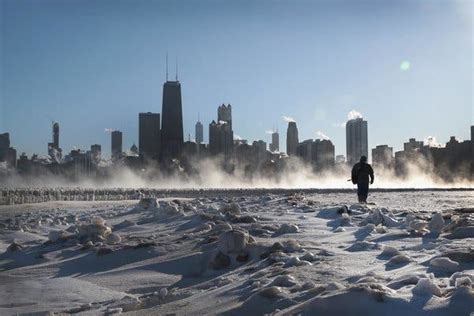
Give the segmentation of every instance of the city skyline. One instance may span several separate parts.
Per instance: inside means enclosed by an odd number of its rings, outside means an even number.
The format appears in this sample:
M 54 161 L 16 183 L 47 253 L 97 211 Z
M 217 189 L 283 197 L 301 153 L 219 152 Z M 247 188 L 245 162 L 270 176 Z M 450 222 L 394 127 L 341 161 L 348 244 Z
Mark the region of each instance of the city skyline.
M 0 111 L 0 132 L 9 132 L 12 143 L 19 152 L 46 154 L 45 143 L 50 141 L 50 121 L 61 123 L 61 146 L 66 153 L 72 148 L 88 149 L 91 143 L 109 147 L 110 135 L 105 129 L 122 130 L 124 149 L 138 143 L 137 112 L 161 113 L 161 85 L 165 80 L 165 54 L 169 51 L 171 69 L 170 76 L 174 77 L 175 56 L 178 58 L 183 92 L 183 135 L 192 134 L 199 113 L 205 126 L 215 118 L 215 107 L 223 103 L 233 104 L 234 133 L 245 139 L 271 141 L 265 131 L 274 126 L 282 131 L 287 129 L 281 116 L 291 116 L 297 120 L 300 141 L 318 138 L 317 131 L 327 134 L 336 147 L 336 154 L 345 154 L 345 131 L 342 125 L 350 111 L 357 110 L 370 124 L 369 149 L 385 143 L 400 151 L 404 142 L 413 137 L 422 140 L 429 136 L 436 136 L 439 143 L 446 143 L 452 135 L 469 140 L 469 127 L 473 123 L 472 96 L 472 28 L 472 4 L 464 2 L 434 3 L 402 2 L 395 8 L 385 1 L 366 3 L 386 19 L 380 23 L 363 10 L 364 6 L 341 2 L 329 5 L 323 1 L 297 3 L 286 15 L 287 1 L 233 4 L 231 9 L 216 4 L 212 22 L 203 21 L 211 12 L 212 1 L 204 1 L 199 8 L 189 2 L 185 7 L 164 2 L 146 2 L 131 12 L 126 1 L 106 2 L 93 7 L 90 1 L 59 6 L 57 1 L 28 2 L 3 1 L 1 5 L 4 27 L 2 31 L 2 92 Z M 143 17 L 130 27 L 119 20 L 125 14 L 130 18 Z M 68 32 L 77 36 L 57 34 L 58 22 Z M 342 17 L 340 27 L 330 22 L 334 17 Z M 196 30 L 195 37 L 185 36 L 190 29 Z M 292 38 L 287 37 L 286 27 L 291 28 Z M 317 25 L 325 27 L 325 34 L 318 30 Z M 208 144 L 208 133 L 204 132 L 204 142 Z M 165 11 L 170 17 L 160 20 Z M 282 25 L 278 25 L 276 17 L 281 17 Z M 297 22 L 290 16 L 301 16 Z M 287 138 L 283 131 L 280 139 Z

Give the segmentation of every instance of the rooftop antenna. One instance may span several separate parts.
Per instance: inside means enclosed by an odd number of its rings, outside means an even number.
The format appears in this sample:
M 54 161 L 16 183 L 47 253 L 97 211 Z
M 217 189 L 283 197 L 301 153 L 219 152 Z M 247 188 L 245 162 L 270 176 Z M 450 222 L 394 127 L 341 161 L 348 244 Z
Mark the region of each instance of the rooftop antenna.
M 178 59 L 176 56 L 176 81 L 178 81 Z
M 200 112 L 198 112 L 198 123 L 200 120 Z
M 166 52 L 166 81 L 168 81 L 168 52 Z

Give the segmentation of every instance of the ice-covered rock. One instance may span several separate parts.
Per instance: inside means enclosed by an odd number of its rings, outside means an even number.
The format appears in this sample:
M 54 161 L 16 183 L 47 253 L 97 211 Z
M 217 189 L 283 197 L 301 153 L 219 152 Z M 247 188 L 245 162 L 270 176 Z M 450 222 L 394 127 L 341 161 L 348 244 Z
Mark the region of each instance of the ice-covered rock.
M 162 215 L 171 216 L 182 214 L 182 212 L 178 207 L 176 204 L 168 202 L 160 202 L 159 205 L 158 211 L 158 215 Z
M 408 230 L 418 232 L 425 232 L 428 225 L 428 222 L 418 219 L 412 220 L 409 224 Z
M 299 232 L 299 229 L 297 225 L 284 223 L 285 224 L 282 224 L 274 234 L 274 236 L 279 236 L 284 234 L 297 233 Z
M 91 218 L 91 224 L 96 225 L 103 226 L 105 225 L 105 221 L 102 217 L 98 216 Z
M 289 275 L 283 275 L 276 277 L 270 284 L 270 286 L 289 287 L 291 287 L 297 284 L 299 284 L 298 283 L 293 276 Z
M 366 224 L 370 223 L 376 225 L 382 225 L 390 227 L 395 227 L 401 225 L 387 209 L 381 209 L 377 208 L 377 209 L 370 210 L 369 214 L 367 216 L 362 222 L 362 224 Z
M 435 213 L 432 217 L 428 225 L 428 229 L 433 233 L 437 233 L 439 234 L 443 228 L 445 224 L 445 222 L 441 213 Z
M 346 231 L 344 227 L 341 226 L 337 228 L 333 231 L 337 233 L 340 232 L 345 232 Z
M 356 242 L 345 250 L 352 252 L 363 251 L 367 251 L 377 249 L 381 248 L 380 247 L 377 243 L 364 241 L 356 241 Z
M 248 233 L 240 230 L 233 230 L 222 233 L 219 237 L 217 246 L 219 250 L 226 254 L 232 253 L 237 254 L 243 251 L 246 246 L 248 242 L 249 237 Z
M 447 236 L 448 238 L 453 239 L 457 239 L 474 238 L 474 226 L 461 226 L 454 228 L 454 229 L 451 234 Z
M 213 269 L 217 270 L 226 268 L 230 266 L 231 264 L 231 258 L 227 255 L 223 253 L 220 251 L 219 250 L 213 259 L 210 264 Z
M 303 256 L 299 257 L 301 261 L 302 260 L 307 261 L 309 262 L 312 262 L 316 260 L 316 256 L 312 253 L 310 252 L 306 252 Z
M 329 291 L 335 291 L 345 289 L 345 286 L 338 282 L 331 282 L 333 283 L 329 283 L 326 287 L 326 290 Z
M 238 215 L 241 213 L 241 209 L 238 203 L 233 202 L 235 203 L 226 204 L 222 206 L 219 210 L 221 213 L 225 214 L 234 215 Z
M 52 242 L 56 242 L 59 240 L 64 240 L 66 239 L 68 235 L 63 231 L 62 230 L 58 231 L 53 230 L 49 232 L 48 236 L 48 240 Z
M 429 278 L 421 278 L 416 285 L 412 290 L 413 293 L 417 295 L 430 295 L 442 296 L 442 292 L 440 288 Z
M 121 236 L 115 233 L 111 233 L 107 236 L 106 240 L 107 244 L 114 245 L 112 244 L 117 244 L 121 242 Z
M 149 197 L 147 198 L 141 198 L 138 204 L 137 205 L 138 207 L 146 210 L 151 209 L 157 208 L 158 204 L 156 198 L 153 198 Z
M 470 277 L 465 276 L 463 277 L 458 277 L 455 282 L 455 287 L 457 288 L 461 287 L 465 287 L 472 288 L 473 282 Z
M 439 258 L 432 259 L 430 262 L 430 266 L 434 267 L 438 269 L 451 272 L 458 271 L 459 269 L 459 263 L 454 261 L 453 261 L 447 257 L 437 257 Z
M 232 226 L 230 224 L 223 222 L 225 223 L 219 223 L 213 226 L 212 228 L 212 232 L 216 233 L 227 232 L 225 231 L 230 231 L 232 230 Z
M 262 289 L 259 293 L 260 295 L 266 298 L 272 299 L 279 298 L 282 294 L 283 293 L 281 288 L 277 286 L 272 286 Z
M 387 246 L 385 246 L 382 251 L 381 256 L 384 257 L 390 258 L 401 254 L 395 247 Z
M 456 272 L 452 274 L 449 280 L 450 287 L 451 286 L 455 286 L 457 278 L 468 278 L 470 279 L 472 284 L 474 284 L 474 275 L 466 272 Z
M 14 241 L 7 247 L 7 252 L 15 252 L 23 249 L 23 246 L 20 244 Z
M 389 260 L 387 264 L 390 265 L 399 265 L 408 263 L 412 260 L 409 257 L 403 254 L 399 254 L 394 256 Z

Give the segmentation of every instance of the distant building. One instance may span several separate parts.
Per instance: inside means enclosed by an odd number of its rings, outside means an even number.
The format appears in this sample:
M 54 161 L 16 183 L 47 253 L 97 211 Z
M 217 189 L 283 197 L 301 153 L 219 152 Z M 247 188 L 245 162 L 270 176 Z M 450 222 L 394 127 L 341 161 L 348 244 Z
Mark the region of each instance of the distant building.
M 346 146 L 347 162 L 352 165 L 359 161 L 361 156 L 368 156 L 368 126 L 367 122 L 361 118 L 358 118 L 350 120 L 346 123 Z
M 160 113 L 154 113 L 148 112 L 146 113 L 139 113 L 139 144 L 138 149 L 140 156 L 148 158 L 158 159 L 160 152 L 160 145 L 161 141 L 160 136 Z
M 345 156 L 343 155 L 337 155 L 335 158 L 336 165 L 337 164 L 344 164 L 345 162 Z
M 318 139 L 314 141 L 312 150 L 313 154 L 313 160 L 316 170 L 328 170 L 333 168 L 335 164 L 335 147 L 329 139 L 325 139 L 321 140 Z
M 272 138 L 272 141 L 269 148 L 271 152 L 278 152 L 279 150 L 279 135 L 278 131 L 276 131 L 271 134 Z
M 287 154 L 290 156 L 296 156 L 297 154 L 297 149 L 299 141 L 298 140 L 298 131 L 297 127 L 296 122 L 289 122 L 287 132 Z
M 372 149 L 372 163 L 374 167 L 378 167 L 389 168 L 393 167 L 394 159 L 393 152 L 393 148 L 388 146 L 389 145 L 377 145 L 376 148 Z
M 91 156 L 84 152 L 78 149 L 79 150 L 72 150 L 69 155 L 72 161 L 73 171 L 73 175 L 76 177 L 85 176 L 89 176 L 94 171 Z
M 130 148 L 130 153 L 133 155 L 137 155 L 139 154 L 138 149 L 138 148 L 134 143 Z
M 166 81 L 163 86 L 162 115 L 161 144 L 161 158 L 168 159 L 176 158 L 180 156 L 184 141 L 183 136 L 183 125 L 182 108 L 181 87 L 180 83 L 176 77 L 176 81 Z
M 93 144 L 95 145 L 91 145 L 91 150 L 90 148 L 91 154 L 91 158 L 94 162 L 98 163 L 101 159 L 101 145 L 97 144 Z
M 231 105 L 227 105 L 222 104 L 222 105 L 218 107 L 218 121 L 212 121 L 209 125 L 209 150 L 211 155 L 223 154 L 227 156 L 232 154 L 234 141 L 233 138 Z
M 17 167 L 17 152 L 14 148 L 10 147 L 5 151 L 4 159 L 6 163 L 7 167 L 7 168 L 14 169 Z
M 198 145 L 202 143 L 203 143 L 203 124 L 199 121 L 198 121 L 195 126 L 195 140 Z
M 116 160 L 121 158 L 123 150 L 122 149 L 122 132 L 120 131 L 112 131 L 111 136 L 111 154 L 112 160 Z
M 9 133 L 2 133 L 4 134 L 0 134 L 0 161 L 5 161 L 5 156 L 6 152 L 10 146 L 10 140 Z
M 62 160 L 62 150 L 59 146 L 59 125 L 57 122 L 53 122 L 52 127 L 52 142 L 48 143 L 48 154 L 51 158 L 53 162 L 58 163 Z
M 415 138 L 411 138 L 410 137 L 409 142 L 404 143 L 404 151 L 410 151 L 418 149 L 420 150 L 422 149 L 424 145 L 423 141 L 416 141 L 416 139 Z
M 299 157 L 304 161 L 310 164 L 313 160 L 313 153 L 312 149 L 313 145 L 313 141 L 312 139 L 308 139 L 298 144 L 297 147 L 296 153 L 298 157 Z

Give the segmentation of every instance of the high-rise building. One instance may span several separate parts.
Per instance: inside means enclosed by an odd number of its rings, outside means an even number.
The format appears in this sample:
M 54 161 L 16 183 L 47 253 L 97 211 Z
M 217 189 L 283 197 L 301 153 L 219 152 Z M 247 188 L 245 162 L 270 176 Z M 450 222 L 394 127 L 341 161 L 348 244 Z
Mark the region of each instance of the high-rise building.
M 222 105 L 218 107 L 218 123 L 221 122 L 226 122 L 229 126 L 229 127 L 232 132 L 232 108 L 230 104 L 227 105 L 223 104 Z
M 52 142 L 48 143 L 48 154 L 54 162 L 58 163 L 61 161 L 62 157 L 62 150 L 59 146 L 59 125 L 57 122 L 53 122 L 52 125 Z
M 163 86 L 162 115 L 161 144 L 161 156 L 166 159 L 175 158 L 179 156 L 183 145 L 183 127 L 182 110 L 181 87 L 180 83 L 176 77 L 176 81 L 166 81 Z
M 53 146 L 57 149 L 59 149 L 59 124 L 56 122 L 54 122 L 53 125 Z
M 233 151 L 233 140 L 232 119 L 231 104 L 226 105 L 222 104 L 222 105 L 218 107 L 218 121 L 212 121 L 209 125 L 209 148 L 212 155 L 222 154 L 226 155 L 230 155 Z
M 121 158 L 122 154 L 122 132 L 117 130 L 111 132 L 111 155 L 113 160 L 116 160 Z
M 410 151 L 418 149 L 421 150 L 423 147 L 424 146 L 423 141 L 416 141 L 416 139 L 414 138 L 410 138 L 408 142 L 404 143 L 404 151 Z
M 377 148 L 372 149 L 372 163 L 375 167 L 379 167 L 388 168 L 392 167 L 393 163 L 394 156 L 393 155 L 393 148 L 388 146 L 389 145 L 379 145 L 375 147 Z
M 368 156 L 368 126 L 367 122 L 361 118 L 357 118 L 349 120 L 346 124 L 346 146 L 347 162 L 352 165 L 359 161 L 361 156 Z
M 0 161 L 4 161 L 5 159 L 6 152 L 10 146 L 10 140 L 9 133 L 3 133 L 1 134 L 0 135 Z
M 17 152 L 14 148 L 10 147 L 5 151 L 5 159 L 7 166 L 7 168 L 10 168 L 15 169 L 17 166 Z
M 94 162 L 99 162 L 101 159 L 101 145 L 97 144 L 93 144 L 95 145 L 91 145 L 91 157 Z
M 332 142 L 328 139 L 322 139 L 324 140 L 317 139 L 313 144 L 313 160 L 315 165 L 318 170 L 328 170 L 334 167 L 335 163 L 335 147 Z
M 272 137 L 272 141 L 269 147 L 270 151 L 273 152 L 278 152 L 279 150 L 279 135 L 278 131 L 274 131 L 271 135 Z
M 139 113 L 139 144 L 138 149 L 140 156 L 148 158 L 159 158 L 161 140 L 160 139 L 160 113 L 154 113 L 148 112 L 146 113 Z
M 290 156 L 296 156 L 297 154 L 297 149 L 299 141 L 298 140 L 298 131 L 297 127 L 296 122 L 289 122 L 287 132 L 287 154 Z
M 198 145 L 202 143 L 203 141 L 203 126 L 201 122 L 199 121 L 198 121 L 195 126 L 195 140 Z

